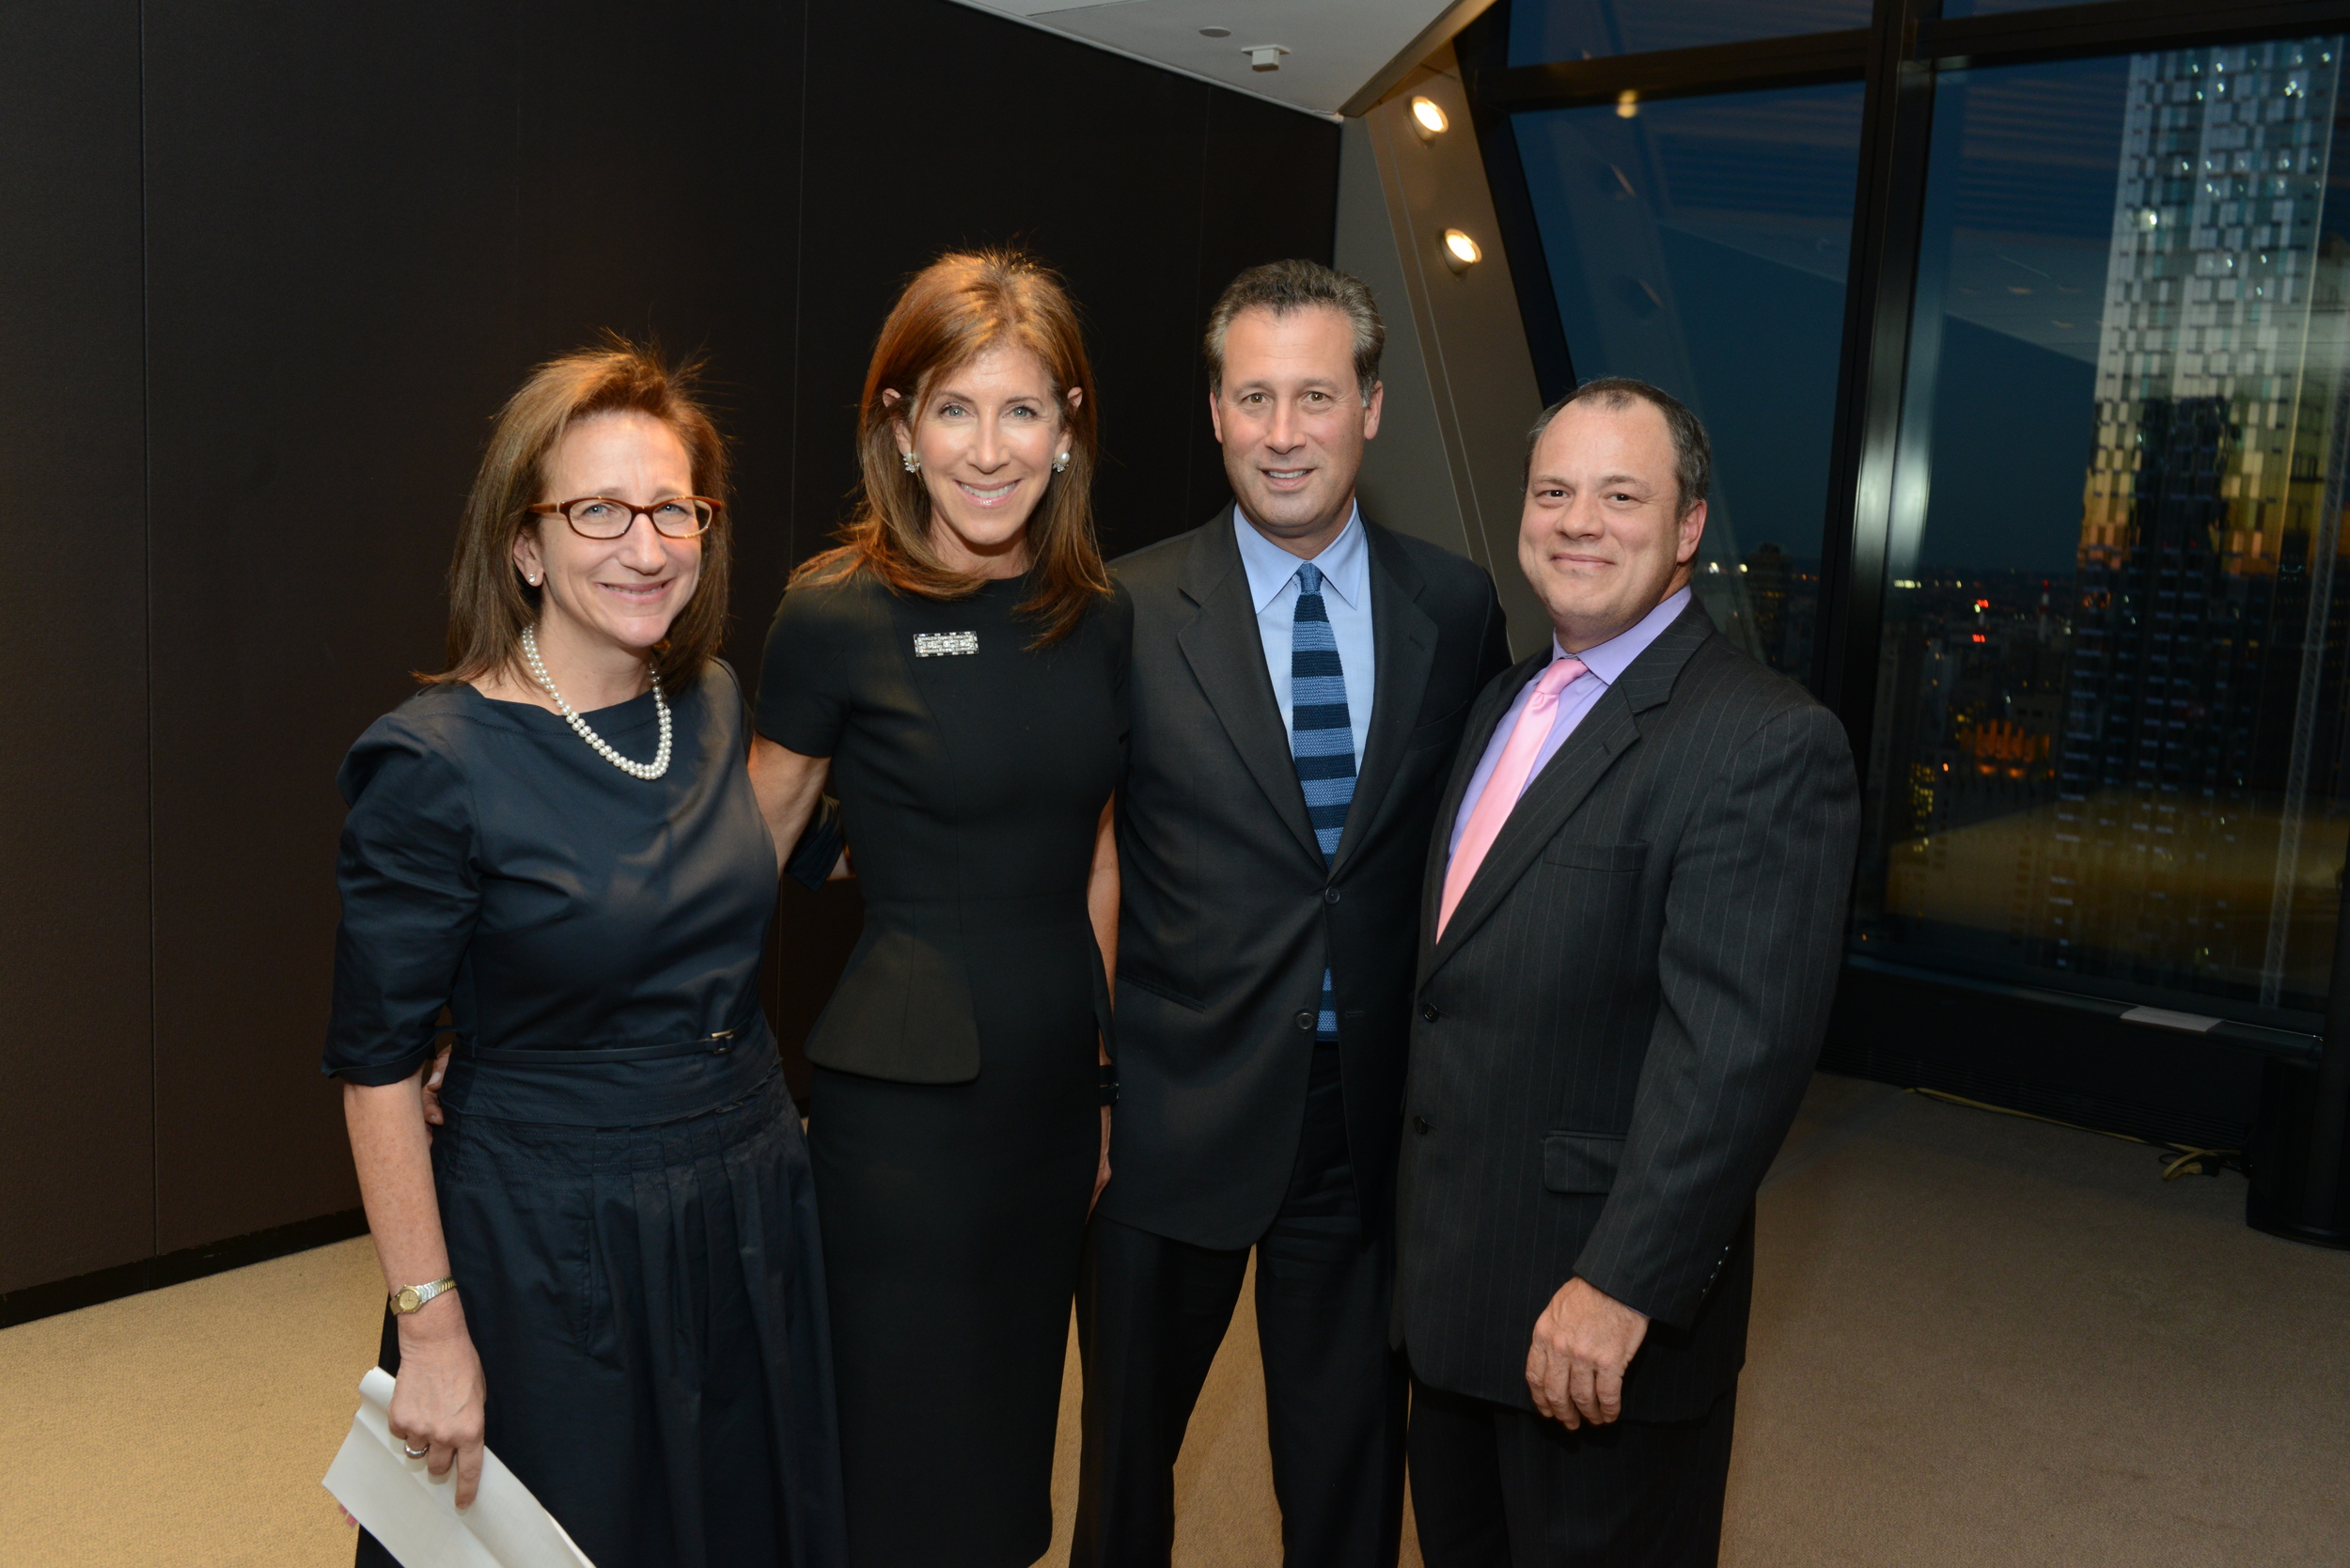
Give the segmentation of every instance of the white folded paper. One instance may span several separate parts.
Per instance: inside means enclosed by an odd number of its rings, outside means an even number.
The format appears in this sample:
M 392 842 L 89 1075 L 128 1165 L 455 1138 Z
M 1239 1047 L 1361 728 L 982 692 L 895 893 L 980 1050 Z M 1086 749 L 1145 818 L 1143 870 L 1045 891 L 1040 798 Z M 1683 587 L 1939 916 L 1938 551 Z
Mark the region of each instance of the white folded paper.
M 407 1457 L 400 1440 L 390 1434 L 387 1414 L 397 1381 L 380 1369 L 369 1369 L 359 1387 L 361 1402 L 349 1433 L 323 1481 L 324 1487 L 406 1568 L 593 1568 L 593 1564 L 529 1491 L 494 1453 L 486 1450 L 477 1497 L 462 1514 L 455 1507 L 455 1466 L 438 1480 L 428 1472 L 425 1460 Z

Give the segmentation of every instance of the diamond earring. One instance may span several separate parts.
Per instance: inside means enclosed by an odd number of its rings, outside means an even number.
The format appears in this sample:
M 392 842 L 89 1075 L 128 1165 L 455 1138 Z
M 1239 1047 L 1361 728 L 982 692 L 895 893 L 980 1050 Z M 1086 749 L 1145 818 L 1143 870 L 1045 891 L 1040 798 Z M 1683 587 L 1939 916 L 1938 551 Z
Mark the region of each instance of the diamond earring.
M 1052 463 L 1053 471 L 1057 473 L 1066 472 L 1071 457 L 1071 452 L 1065 451 L 1056 457 Z
M 910 450 L 901 451 L 901 466 L 910 474 L 920 472 L 921 464 L 918 455 Z

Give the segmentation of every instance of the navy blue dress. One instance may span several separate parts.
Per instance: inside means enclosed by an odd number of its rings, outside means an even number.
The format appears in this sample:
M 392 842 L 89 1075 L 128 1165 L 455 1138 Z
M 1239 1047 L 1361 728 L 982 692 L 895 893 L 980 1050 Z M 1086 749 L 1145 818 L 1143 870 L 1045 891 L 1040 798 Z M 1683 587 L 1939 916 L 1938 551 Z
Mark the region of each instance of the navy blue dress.
M 757 997 L 757 969 L 775 900 L 773 846 L 748 785 L 743 701 L 730 669 L 716 664 L 673 699 L 673 762 L 658 781 L 621 774 L 551 713 L 450 683 L 423 691 L 371 727 L 350 752 L 337 780 L 350 808 L 337 870 L 343 905 L 325 1071 L 361 1085 L 399 1083 L 430 1058 L 445 1005 L 457 1037 L 431 1159 L 452 1272 L 487 1381 L 487 1441 L 601 1568 L 832 1567 L 845 1561 L 826 1299 L 808 1154 Z M 658 745 L 650 695 L 585 716 L 624 756 L 650 760 Z M 386 1318 L 384 1366 L 397 1372 L 397 1340 Z M 363 1537 L 360 1562 L 390 1560 Z
M 1017 609 L 1035 588 L 1027 577 L 995 581 L 955 601 L 900 596 L 863 572 L 839 581 L 802 581 L 784 595 L 766 647 L 756 720 L 762 734 L 801 754 L 827 757 L 867 912 L 859 943 L 807 1047 L 816 1072 L 810 1123 L 837 1354 L 850 1545 L 858 1568 L 1024 1568 L 1047 1551 L 1060 1382 L 1101 1135 L 1097 1044 L 1107 1023 L 1107 995 L 1087 903 L 1098 821 L 1123 767 L 1133 613 L 1123 595 L 1104 600 L 1056 645 L 1034 649 L 1037 626 Z

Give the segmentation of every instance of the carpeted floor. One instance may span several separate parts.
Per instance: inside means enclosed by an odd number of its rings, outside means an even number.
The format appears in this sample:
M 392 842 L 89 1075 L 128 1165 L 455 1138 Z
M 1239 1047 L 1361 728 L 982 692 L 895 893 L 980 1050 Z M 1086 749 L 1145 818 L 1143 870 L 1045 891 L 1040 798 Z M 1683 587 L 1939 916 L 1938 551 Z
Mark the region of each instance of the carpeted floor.
M 2350 1563 L 2350 1258 L 2263 1237 L 2241 1227 L 2241 1178 L 2161 1180 L 2155 1155 L 2144 1148 L 1823 1076 L 1764 1190 L 1757 1313 L 1742 1405 L 1723 1561 L 1734 1568 L 2220 1567 Z M 373 1356 L 381 1286 L 364 1239 L 0 1332 L 0 1565 L 37 1568 L 281 1568 L 348 1561 L 351 1532 L 317 1482 L 348 1423 L 357 1378 Z M 1278 1523 L 1269 1492 L 1254 1336 L 1244 1311 L 1216 1365 L 1181 1464 L 1177 1562 L 1192 1568 L 1277 1564 Z M 1072 1362 L 1055 1492 L 1062 1559 L 1073 1497 L 1075 1371 Z

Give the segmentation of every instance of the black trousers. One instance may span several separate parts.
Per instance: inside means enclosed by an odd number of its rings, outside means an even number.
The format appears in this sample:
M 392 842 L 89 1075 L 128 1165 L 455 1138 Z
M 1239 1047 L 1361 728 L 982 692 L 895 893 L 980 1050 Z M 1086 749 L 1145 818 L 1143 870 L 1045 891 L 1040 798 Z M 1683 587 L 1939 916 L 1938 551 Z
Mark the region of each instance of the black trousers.
M 1717 1560 L 1734 1417 L 1735 1389 L 1724 1393 L 1703 1418 L 1678 1423 L 1619 1422 L 1570 1432 L 1553 1419 L 1472 1397 L 1433 1389 L 1414 1379 L 1409 1443 L 1412 1499 L 1426 1568 L 1711 1568 Z
M 1298 1157 L 1282 1207 L 1257 1247 L 1256 1312 L 1264 1375 L 1272 1466 L 1288 1568 L 1392 1568 L 1399 1556 L 1407 1390 L 1400 1358 L 1387 1345 L 1393 1256 L 1390 1237 L 1367 1235 L 1347 1149 L 1338 1049 L 1316 1049 Z M 1189 1419 L 1239 1297 L 1249 1252 L 1198 1247 L 1096 1215 L 1089 1225 L 1077 1309 L 1085 1372 L 1083 1459 L 1072 1568 L 1153 1568 L 1169 1562 L 1173 1531 L 1173 1468 Z

